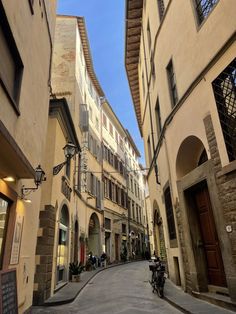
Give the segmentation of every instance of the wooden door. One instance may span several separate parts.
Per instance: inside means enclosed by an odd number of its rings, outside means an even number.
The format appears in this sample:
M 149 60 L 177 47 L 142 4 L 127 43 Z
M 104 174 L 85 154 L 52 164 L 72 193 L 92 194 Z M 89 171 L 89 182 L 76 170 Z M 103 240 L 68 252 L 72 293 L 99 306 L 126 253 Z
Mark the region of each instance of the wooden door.
M 226 280 L 222 258 L 217 234 L 210 200 L 207 185 L 199 187 L 194 193 L 194 196 L 197 207 L 199 217 L 200 227 L 202 238 L 199 242 L 198 245 L 203 247 L 205 251 L 207 265 L 208 277 L 209 284 L 220 286 L 226 286 Z

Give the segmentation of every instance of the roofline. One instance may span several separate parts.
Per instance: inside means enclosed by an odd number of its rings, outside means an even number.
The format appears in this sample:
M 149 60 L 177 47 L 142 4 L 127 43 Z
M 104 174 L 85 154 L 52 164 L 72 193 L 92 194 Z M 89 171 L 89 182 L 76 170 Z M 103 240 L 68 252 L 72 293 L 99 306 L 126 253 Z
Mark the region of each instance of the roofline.
M 132 98 L 138 124 L 141 136 L 142 136 L 142 126 L 141 115 L 140 96 L 139 85 L 138 68 L 140 51 L 140 47 L 142 24 L 143 0 L 126 0 L 126 18 L 125 25 L 126 23 L 125 42 L 125 66 Z M 129 29 L 131 34 L 129 34 Z

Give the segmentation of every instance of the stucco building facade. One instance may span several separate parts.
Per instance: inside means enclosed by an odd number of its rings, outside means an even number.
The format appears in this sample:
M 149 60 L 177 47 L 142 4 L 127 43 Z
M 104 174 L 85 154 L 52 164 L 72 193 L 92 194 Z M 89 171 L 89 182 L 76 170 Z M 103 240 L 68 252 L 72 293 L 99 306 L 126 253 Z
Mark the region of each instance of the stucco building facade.
M 0 2 L 0 52 L 1 56 L 0 67 L 0 141 L 1 145 L 0 160 L 0 209 L 1 213 L 0 242 L 0 259 L 1 277 L 4 272 L 12 269 L 16 270 L 18 310 L 22 314 L 31 306 L 33 293 L 35 266 L 35 253 L 40 205 L 41 187 L 26 197 L 31 200 L 31 204 L 25 202 L 26 198 L 25 194 L 31 190 L 22 190 L 23 186 L 27 188 L 36 187 L 34 180 L 36 176 L 35 169 L 38 165 L 42 166 L 47 127 L 48 104 L 51 85 L 51 66 L 52 48 L 56 10 L 56 1 L 22 1 L 4 1 Z
M 170 279 L 188 292 L 217 292 L 226 294 L 232 301 L 236 299 L 235 223 L 236 211 L 235 186 L 236 182 L 235 169 L 235 107 L 235 90 L 236 22 L 234 1 L 165 1 L 142 1 L 128 0 L 126 10 L 126 67 L 138 122 L 144 141 L 147 166 L 150 168 L 148 172 L 148 182 L 150 193 L 150 200 L 155 224 L 154 233 L 155 248 L 159 255 L 166 253 Z

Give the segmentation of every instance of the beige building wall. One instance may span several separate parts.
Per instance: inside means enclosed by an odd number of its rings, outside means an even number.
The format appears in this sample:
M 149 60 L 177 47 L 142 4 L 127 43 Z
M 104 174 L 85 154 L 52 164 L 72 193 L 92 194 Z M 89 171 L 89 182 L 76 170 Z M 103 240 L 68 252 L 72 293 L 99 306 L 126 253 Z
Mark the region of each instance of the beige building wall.
M 125 130 L 116 116 L 107 100 L 102 101 L 102 130 L 103 152 L 103 169 L 104 201 L 105 233 L 105 250 L 110 262 L 119 261 L 121 258 L 121 254 L 128 243 L 128 218 L 126 197 L 127 193 L 127 186 L 125 174 L 125 157 L 124 146 Z M 124 201 L 122 205 L 122 193 L 123 193 Z M 121 169 L 121 164 L 123 165 Z
M 2 150 L 0 156 L 1 198 L 10 202 L 7 210 L 9 217 L 7 225 L 5 225 L 6 237 L 3 241 L 5 248 L 1 252 L 1 270 L 16 269 L 19 313 L 25 312 L 32 305 L 32 300 L 35 266 L 35 252 L 38 224 L 38 217 L 40 206 L 40 189 L 28 196 L 32 203 L 27 205 L 22 199 L 21 189 L 23 184 L 27 187 L 34 187 L 34 170 L 42 161 L 46 135 L 51 72 L 50 67 L 55 17 L 56 1 L 52 1 L 48 5 L 43 1 L 35 3 L 31 8 L 29 1 L 22 2 L 16 1 L 0 1 L 1 21 L 6 19 L 7 24 L 0 23 L 1 32 L 5 35 L 5 43 L 1 42 L 1 54 L 6 59 L 1 61 L 8 67 L 6 73 L 1 66 L 0 100 L 1 104 L 0 113 L 1 125 L 0 138 Z M 16 86 L 17 78 L 10 80 L 11 66 L 17 66 L 17 75 L 20 85 Z M 15 183 L 5 183 L 2 179 L 7 176 L 15 177 Z M 14 257 L 10 247 L 15 247 Z M 17 231 L 20 231 L 20 238 L 16 237 Z M 40 31 L 41 37 L 37 36 Z M 3 42 L 4 37 L 0 37 Z M 11 55 L 15 55 L 14 60 Z
M 231 226 L 235 220 L 235 199 L 231 190 L 235 178 L 225 175 L 234 170 L 234 162 L 229 159 L 215 99 L 213 82 L 221 73 L 235 68 L 235 57 L 236 53 L 235 38 L 236 21 L 233 1 L 218 1 L 200 22 L 194 1 L 164 1 L 164 9 L 161 19 L 158 6 L 162 1 L 151 1 L 140 3 L 139 16 L 142 16 L 142 23 L 136 25 L 141 35 L 136 51 L 136 81 L 131 77 L 130 56 L 131 47 L 126 36 L 126 65 L 138 120 L 144 141 L 147 166 L 151 167 L 147 177 L 150 190 L 150 202 L 153 210 L 158 209 L 162 220 L 170 279 L 188 291 L 210 291 L 213 284 L 213 290 L 225 291 L 234 301 L 235 278 L 233 274 L 235 267 L 233 249 L 235 245 L 232 234 L 225 229 L 227 225 Z M 205 181 L 204 193 L 208 193 L 213 214 L 212 223 L 216 227 L 215 235 L 219 240 L 217 258 L 221 280 L 213 278 L 210 267 L 210 258 L 204 263 L 198 257 L 209 253 L 199 238 L 204 237 L 199 230 L 192 227 L 194 214 L 191 203 L 197 192 L 193 189 L 201 189 Z M 170 198 L 173 208 L 174 220 L 176 231 L 176 243 L 170 240 L 164 195 L 170 186 Z M 168 74 L 171 60 L 175 79 L 171 81 L 177 91 L 177 100 L 173 103 Z M 235 107 L 235 98 L 227 99 L 227 106 Z M 139 97 L 135 93 L 134 84 L 139 83 Z M 158 167 L 158 180 L 160 184 L 156 183 L 155 162 Z M 129 18 L 130 11 L 130 1 L 127 1 L 127 14 Z M 126 28 L 127 34 L 132 32 L 130 28 L 128 19 Z M 227 243 L 228 239 L 232 245 L 230 250 Z M 199 159 L 204 154 L 205 160 Z M 214 286 L 223 286 L 215 289 Z
M 54 54 L 53 59 L 53 92 L 56 97 L 64 97 L 67 99 L 77 135 L 81 146 L 80 162 L 77 165 L 77 171 L 81 172 L 79 188 L 77 196 L 79 223 L 79 237 L 83 239 L 86 243 L 85 253 L 86 257 L 91 250 L 96 256 L 100 256 L 102 250 L 103 238 L 102 234 L 103 226 L 103 216 L 101 198 L 102 189 L 101 160 L 101 145 L 100 98 L 103 94 L 95 75 L 92 64 L 92 60 L 89 49 L 88 39 L 86 33 L 85 21 L 82 17 L 66 16 L 57 16 Z M 89 241 L 89 236 L 93 222 L 90 220 L 92 215 L 95 220 L 99 239 L 97 244 L 92 244 L 93 240 Z

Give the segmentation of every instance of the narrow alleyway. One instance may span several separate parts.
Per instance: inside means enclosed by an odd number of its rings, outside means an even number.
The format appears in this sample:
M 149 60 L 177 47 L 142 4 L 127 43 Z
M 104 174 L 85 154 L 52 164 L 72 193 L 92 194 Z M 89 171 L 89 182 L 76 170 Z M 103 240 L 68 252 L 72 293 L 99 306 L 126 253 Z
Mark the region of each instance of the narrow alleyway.
M 99 313 L 108 314 L 137 314 L 160 313 L 167 314 L 182 313 L 165 300 L 159 298 L 157 294 L 153 294 L 149 281 L 150 274 L 148 268 L 148 262 L 143 262 L 131 263 L 108 269 L 97 274 L 85 287 L 75 300 L 75 301 L 69 304 L 55 307 L 34 307 L 31 314 L 39 314 L 48 313 L 52 314 L 63 313 L 70 314 L 74 313 L 79 314 L 95 314 Z M 227 313 L 225 310 L 212 306 L 212 312 L 217 313 Z M 206 313 L 203 306 L 201 309 L 201 313 Z M 209 305 L 206 303 L 208 307 L 209 312 Z

